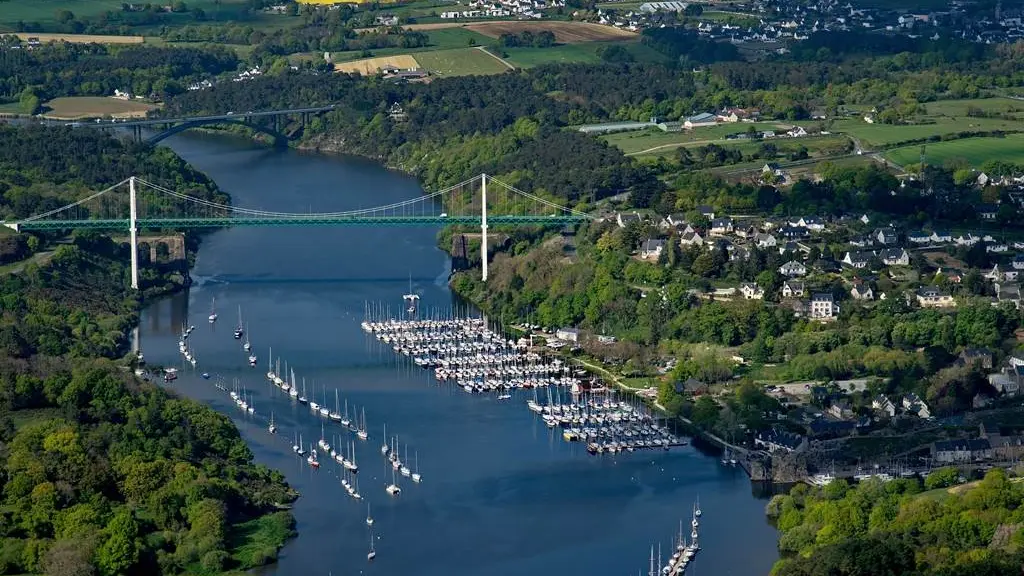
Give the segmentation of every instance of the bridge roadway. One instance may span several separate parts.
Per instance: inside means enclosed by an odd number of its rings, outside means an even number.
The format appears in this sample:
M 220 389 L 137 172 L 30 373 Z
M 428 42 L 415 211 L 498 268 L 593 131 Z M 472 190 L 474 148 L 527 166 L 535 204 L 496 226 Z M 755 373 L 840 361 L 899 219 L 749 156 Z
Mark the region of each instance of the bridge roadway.
M 355 215 L 320 216 L 305 216 L 214 217 L 210 218 L 137 218 L 137 229 L 144 230 L 179 229 L 188 228 L 195 229 L 245 226 L 284 227 L 342 226 L 475 225 L 483 223 L 480 215 L 389 216 Z M 80 220 L 40 220 L 16 222 L 3 222 L 4 226 L 19 231 L 35 231 L 81 229 L 104 230 L 129 230 L 129 219 L 84 219 Z M 521 215 L 517 216 L 487 215 L 488 225 L 524 225 L 567 224 L 581 222 L 588 219 L 584 216 L 568 214 L 553 214 L 549 215 Z
M 108 120 L 98 119 L 92 122 L 80 121 L 68 122 L 64 121 L 48 120 L 50 124 L 62 124 L 85 127 L 103 127 L 107 126 L 128 127 L 142 127 L 169 124 L 209 123 L 221 120 L 235 120 L 296 114 L 325 112 L 335 109 L 336 105 L 332 104 L 323 106 L 279 110 L 252 112 L 229 112 L 224 114 L 190 117 L 162 118 L 156 118 L 141 120 L 124 120 L 114 119 Z

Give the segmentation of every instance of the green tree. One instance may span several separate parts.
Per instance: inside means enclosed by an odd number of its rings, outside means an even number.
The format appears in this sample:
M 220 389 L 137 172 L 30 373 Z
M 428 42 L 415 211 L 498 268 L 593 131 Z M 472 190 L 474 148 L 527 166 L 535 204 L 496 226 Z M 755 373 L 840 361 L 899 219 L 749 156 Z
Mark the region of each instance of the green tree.
M 107 538 L 100 546 L 96 553 L 96 562 L 102 576 L 118 576 L 126 573 L 138 562 L 139 556 L 138 543 L 136 539 L 138 535 L 138 525 L 132 512 L 126 508 L 122 508 L 115 515 L 106 528 Z

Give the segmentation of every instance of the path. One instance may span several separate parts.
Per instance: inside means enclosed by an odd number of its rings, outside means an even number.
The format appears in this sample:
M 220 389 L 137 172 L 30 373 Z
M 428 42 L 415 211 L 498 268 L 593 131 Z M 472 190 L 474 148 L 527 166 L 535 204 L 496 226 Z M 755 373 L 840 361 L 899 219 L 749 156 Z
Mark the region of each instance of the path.
M 690 145 L 714 143 L 719 142 L 732 142 L 724 139 L 708 139 L 704 140 L 698 140 L 672 143 L 661 145 L 635 152 L 625 154 L 625 156 L 632 156 L 641 155 L 664 149 L 676 148 Z
M 28 263 L 33 263 L 43 267 L 52 257 L 54 253 L 52 250 L 35 253 L 30 258 L 4 266 L 0 267 L 0 273 L 7 274 L 17 274 L 22 272 Z
M 516 67 L 504 59 L 490 52 L 483 46 L 478 46 L 477 49 L 497 60 L 507 67 L 512 70 L 516 70 Z

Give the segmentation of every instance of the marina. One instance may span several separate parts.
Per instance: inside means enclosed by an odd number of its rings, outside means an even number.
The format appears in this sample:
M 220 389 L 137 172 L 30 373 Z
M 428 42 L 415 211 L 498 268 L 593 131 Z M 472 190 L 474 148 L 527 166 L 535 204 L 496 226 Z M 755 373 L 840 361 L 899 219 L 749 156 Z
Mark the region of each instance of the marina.
M 424 368 L 362 330 L 366 302 L 401 302 L 402 294 L 416 294 L 418 314 L 429 317 L 433 310 L 459 310 L 458 317 L 483 316 L 452 297 L 445 284 L 448 264 L 429 228 L 283 230 L 234 229 L 219 231 L 205 238 L 196 260 L 191 291 L 148 304 L 140 321 L 142 347 L 149 365 L 176 369 L 176 380 L 165 384 L 176 392 L 211 406 L 231 419 L 259 462 L 282 472 L 301 496 L 293 505 L 299 536 L 284 547 L 279 563 L 261 571 L 262 576 L 297 574 L 412 573 L 428 576 L 468 573 L 508 576 L 554 573 L 636 574 L 656 537 L 674 534 L 680 517 L 687 518 L 697 492 L 710 517 L 700 527 L 701 551 L 686 572 L 742 576 L 767 573 L 776 555 L 776 537 L 744 474 L 691 446 L 589 455 L 584 441 L 565 441 L 563 426 L 550 427 L 526 402 L 549 403 L 545 387 L 490 389 L 468 393 L 453 380 L 437 381 L 435 367 Z M 222 144 L 220 139 L 174 137 L 167 142 L 189 146 L 178 151 L 242 203 L 284 210 L 304 210 L 307 205 L 334 210 L 354 210 L 371 202 L 338 190 L 338 184 L 377 191 L 372 203 L 396 201 L 419 192 L 413 181 L 359 161 Z M 591 386 L 589 377 L 560 366 L 550 377 L 576 377 L 580 388 L 578 404 L 630 401 Z M 317 445 L 322 430 L 325 441 L 346 459 L 354 441 L 358 472 L 352 473 Z M 197 325 L 187 343 L 198 363 L 194 369 L 175 348 L 188 319 Z M 379 450 L 398 436 L 398 456 L 411 473 L 405 478 Z M 550 385 L 552 405 L 573 403 L 572 384 Z M 229 396 L 235 377 L 254 413 L 243 412 Z M 305 378 L 307 400 L 329 407 L 326 419 L 297 401 Z M 259 354 L 258 370 L 248 365 L 245 338 Z M 239 305 L 245 325 L 241 341 L 233 339 Z M 346 413 L 355 433 L 330 417 L 331 411 Z M 220 322 L 203 323 L 215 300 Z M 318 469 L 309 465 L 310 447 L 317 451 Z M 362 498 L 358 500 L 340 483 L 344 478 Z M 385 489 L 394 482 L 402 493 L 392 497 Z M 376 559 L 366 560 L 371 536 Z M 554 366 L 554 356 L 532 362 Z M 744 555 L 734 554 L 737 541 L 744 543 Z M 298 389 L 292 397 L 292 369 Z M 272 415 L 276 434 L 268 432 Z M 334 204 L 323 203 L 334 192 Z

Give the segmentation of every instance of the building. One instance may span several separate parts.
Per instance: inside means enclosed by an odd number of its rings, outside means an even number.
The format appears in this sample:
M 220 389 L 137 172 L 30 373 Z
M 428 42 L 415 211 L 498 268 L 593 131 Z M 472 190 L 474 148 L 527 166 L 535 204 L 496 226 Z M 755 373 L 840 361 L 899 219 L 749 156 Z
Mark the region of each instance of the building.
M 764 289 L 760 288 L 756 283 L 742 283 L 740 287 L 740 291 L 746 299 L 761 300 L 764 296 Z
M 680 213 L 675 213 L 667 216 L 664 221 L 664 228 L 669 228 L 684 229 L 688 228 L 688 223 L 686 222 L 685 215 Z
M 629 213 L 625 213 L 619 212 L 616 217 L 616 222 L 619 227 L 624 228 L 630 224 L 635 222 L 638 223 L 642 221 L 641 217 L 635 212 Z
M 807 271 L 806 267 L 798 261 L 792 260 L 780 266 L 779 273 L 788 277 L 797 277 L 806 275 Z
M 926 286 L 918 289 L 916 293 L 916 299 L 921 307 L 933 307 L 940 308 L 955 307 L 956 303 L 952 295 L 947 293 L 943 293 L 937 286 Z
M 983 203 L 975 206 L 976 213 L 979 219 L 988 221 L 995 220 L 998 212 L 998 207 L 996 204 L 988 203 Z
M 1005 368 L 999 372 L 989 374 L 987 378 L 989 383 L 999 394 L 1010 397 L 1017 396 L 1020 392 L 1021 381 L 1024 376 L 1024 367 L 1018 366 L 1011 366 Z
M 931 452 L 933 460 L 938 463 L 956 463 L 971 462 L 992 458 L 992 449 L 989 439 L 959 439 L 955 440 L 937 441 L 933 444 Z
M 556 332 L 555 336 L 559 339 L 565 341 L 575 343 L 579 343 L 580 334 L 578 329 L 574 328 L 559 328 Z
M 881 395 L 872 400 L 872 409 L 873 409 L 891 418 L 895 416 L 896 412 L 896 406 L 886 397 Z
M 832 294 L 823 292 L 814 294 L 811 299 L 811 307 L 810 312 L 811 318 L 826 320 L 833 319 L 839 315 L 839 306 L 836 302 Z
M 832 403 L 827 410 L 828 414 L 838 419 L 843 420 L 852 418 L 854 414 L 848 401 L 844 400 L 839 400 Z
M 908 252 L 901 248 L 894 248 L 881 251 L 880 257 L 883 263 L 888 266 L 908 266 L 910 263 L 910 258 Z
M 896 243 L 898 239 L 896 231 L 891 228 L 879 228 L 872 236 L 873 240 L 882 245 L 891 245 Z
M 680 238 L 680 245 L 685 247 L 698 246 L 702 245 L 704 241 L 703 237 L 696 231 L 692 231 L 688 232 L 684 232 Z
M 658 259 L 662 253 L 666 245 L 666 241 L 662 239 L 648 239 L 641 243 L 640 253 L 640 257 L 644 259 Z
M 786 298 L 802 297 L 805 293 L 805 287 L 803 282 L 791 280 L 787 280 L 783 284 L 781 292 L 783 297 Z
M 754 240 L 756 244 L 759 248 L 770 248 L 775 247 L 779 244 L 776 239 L 773 235 L 765 233 L 759 233 L 754 235 Z
M 1018 283 L 1008 282 L 1001 282 L 994 285 L 998 302 L 1007 302 L 1012 303 L 1019 307 L 1021 306 L 1022 301 L 1020 285 Z
M 812 231 L 820 232 L 825 230 L 825 224 L 823 220 L 817 217 L 803 217 L 795 221 L 790 221 L 790 225 L 796 227 L 802 227 Z
M 798 452 L 804 449 L 807 445 L 806 438 L 801 435 L 773 428 L 756 433 L 754 440 L 754 446 L 772 452 Z
M 683 125 L 686 129 L 705 126 L 713 126 L 717 124 L 717 119 L 716 115 L 709 113 L 700 113 L 686 118 L 684 119 Z
M 931 236 L 929 233 L 922 231 L 915 231 L 907 233 L 907 240 L 912 243 L 917 244 L 928 244 L 931 240 Z
M 698 396 L 708 392 L 708 386 L 702 382 L 694 378 L 690 377 L 685 382 L 677 382 L 675 385 L 676 393 L 685 394 L 692 396 Z
M 699 205 L 695 208 L 701 215 L 709 220 L 714 220 L 716 214 L 715 209 L 708 205 Z
M 867 268 L 871 257 L 871 253 L 859 251 L 855 252 L 847 251 L 842 260 L 843 263 L 856 269 L 863 269 Z
M 909 393 L 902 398 L 902 405 L 904 409 L 908 414 L 916 416 L 923 419 L 930 419 L 931 415 L 927 406 L 915 393 Z
M 872 288 L 868 284 L 861 282 L 853 285 L 850 292 L 851 297 L 856 300 L 873 300 L 874 296 Z
M 936 243 L 947 243 L 952 241 L 952 237 L 950 233 L 945 231 L 933 231 L 930 237 L 931 242 Z
M 711 224 L 710 233 L 713 235 L 724 235 L 733 232 L 734 228 L 733 221 L 729 218 L 717 218 L 712 220 Z

